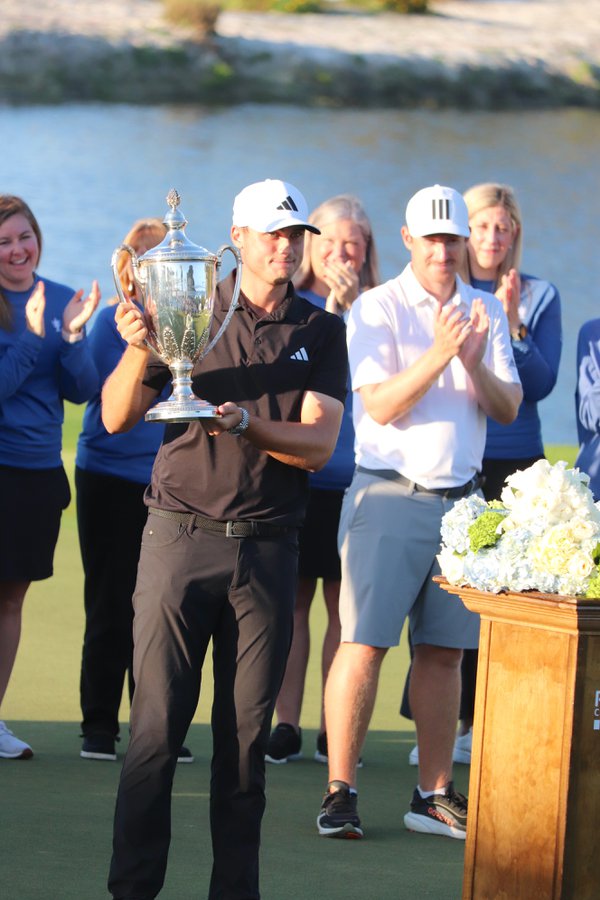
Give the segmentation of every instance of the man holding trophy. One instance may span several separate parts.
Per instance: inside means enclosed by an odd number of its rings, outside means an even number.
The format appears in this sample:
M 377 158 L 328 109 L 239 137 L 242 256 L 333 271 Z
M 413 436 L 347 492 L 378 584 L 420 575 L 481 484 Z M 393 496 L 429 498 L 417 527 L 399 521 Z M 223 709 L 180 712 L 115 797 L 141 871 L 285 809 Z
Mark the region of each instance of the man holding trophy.
M 192 409 L 195 399 L 171 400 L 164 418 L 169 422 L 146 495 L 149 513 L 143 539 L 134 604 L 134 671 L 136 686 L 131 715 L 131 736 L 118 790 L 109 889 L 116 900 L 152 900 L 164 883 L 170 837 L 170 800 L 177 755 L 198 703 L 202 665 L 209 641 L 213 641 L 214 691 L 210 813 L 213 856 L 209 900 L 254 900 L 259 897 L 258 859 L 261 821 L 265 805 L 265 753 L 275 701 L 283 675 L 290 643 L 296 586 L 297 530 L 303 519 L 308 473 L 323 466 L 335 448 L 346 390 L 347 360 L 343 322 L 295 295 L 291 280 L 302 258 L 305 229 L 318 231 L 308 223 L 304 196 L 291 184 L 271 179 L 246 187 L 235 199 L 231 237 L 243 265 L 212 289 L 210 276 L 203 287 L 182 231 L 185 220 L 171 221 L 169 233 L 154 258 L 134 260 L 134 273 L 156 266 L 161 278 L 150 275 L 144 313 L 129 303 L 121 304 L 116 314 L 118 330 L 129 346 L 103 390 L 103 421 L 109 432 L 126 431 L 147 412 L 183 358 L 190 369 L 191 386 L 206 408 Z M 191 352 L 195 321 L 212 306 L 210 334 L 195 334 L 198 351 Z M 179 305 L 176 285 L 185 283 L 188 297 Z M 181 312 L 186 323 L 179 340 L 174 323 Z M 169 285 L 163 296 L 156 285 Z

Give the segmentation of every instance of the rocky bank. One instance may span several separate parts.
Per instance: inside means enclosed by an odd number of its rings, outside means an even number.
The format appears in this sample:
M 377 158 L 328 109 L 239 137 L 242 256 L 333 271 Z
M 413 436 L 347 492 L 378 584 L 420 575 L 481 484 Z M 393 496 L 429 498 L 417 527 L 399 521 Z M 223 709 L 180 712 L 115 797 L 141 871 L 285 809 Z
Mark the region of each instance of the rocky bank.
M 80 101 L 225 104 L 248 102 L 274 102 L 324 106 L 443 107 L 503 109 L 575 105 L 600 108 L 600 0 L 432 0 L 429 15 L 358 14 L 346 11 L 334 0 L 327 13 L 299 15 L 223 11 L 218 19 L 216 34 L 202 44 L 195 43 L 191 32 L 166 23 L 159 0 L 38 0 L 26 5 L 20 0 L 2 0 L 0 23 L 0 103 L 54 103 Z

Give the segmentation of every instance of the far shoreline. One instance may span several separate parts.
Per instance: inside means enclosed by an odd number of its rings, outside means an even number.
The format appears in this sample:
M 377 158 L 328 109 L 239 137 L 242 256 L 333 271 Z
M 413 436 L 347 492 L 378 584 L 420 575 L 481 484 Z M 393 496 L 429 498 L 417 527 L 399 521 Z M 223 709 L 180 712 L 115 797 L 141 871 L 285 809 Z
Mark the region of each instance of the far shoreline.
M 431 14 L 414 16 L 337 11 L 306 15 L 230 12 L 220 13 L 216 34 L 197 44 L 189 31 L 166 24 L 158 0 L 105 0 L 103 17 L 93 0 L 39 0 L 35 10 L 25 12 L 17 0 L 4 0 L 0 34 L 0 102 L 11 105 L 92 102 L 147 104 L 196 104 L 211 107 L 251 102 L 332 108 L 524 110 L 570 107 L 600 109 L 600 0 L 450 0 L 432 0 Z

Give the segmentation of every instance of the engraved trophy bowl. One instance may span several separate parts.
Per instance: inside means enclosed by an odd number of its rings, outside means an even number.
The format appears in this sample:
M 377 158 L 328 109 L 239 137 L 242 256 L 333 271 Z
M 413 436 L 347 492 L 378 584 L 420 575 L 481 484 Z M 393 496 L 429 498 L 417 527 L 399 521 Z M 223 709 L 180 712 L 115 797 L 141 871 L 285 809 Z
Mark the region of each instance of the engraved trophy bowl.
M 169 209 L 163 221 L 168 230 L 162 242 L 139 257 L 130 245 L 122 244 L 113 252 L 111 265 L 120 302 L 127 302 L 117 271 L 117 261 L 120 253 L 127 252 L 131 257 L 134 279 L 139 288 L 148 333 L 145 343 L 169 366 L 173 379 L 173 389 L 170 398 L 150 408 L 145 417 L 146 421 L 185 423 L 218 416 L 217 408 L 193 394 L 191 376 L 194 365 L 211 351 L 224 332 L 236 307 L 240 291 L 242 264 L 239 252 L 233 245 L 222 245 L 216 254 L 191 242 L 184 233 L 187 222 L 179 207 L 180 195 L 172 188 L 167 197 Z M 237 268 L 235 286 L 228 311 L 216 334 L 210 339 L 218 274 L 226 250 L 234 254 Z

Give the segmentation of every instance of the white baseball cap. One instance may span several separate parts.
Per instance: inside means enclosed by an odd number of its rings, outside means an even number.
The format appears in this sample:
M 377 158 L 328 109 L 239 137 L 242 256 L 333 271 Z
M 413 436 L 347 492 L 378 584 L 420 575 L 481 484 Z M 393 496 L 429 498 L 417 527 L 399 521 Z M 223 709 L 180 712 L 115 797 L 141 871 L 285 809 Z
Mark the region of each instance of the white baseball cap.
M 232 225 L 242 227 L 249 227 L 256 231 L 265 233 L 288 227 L 300 226 L 316 234 L 320 234 L 319 229 L 308 223 L 308 209 L 306 201 L 301 192 L 293 185 L 284 181 L 275 179 L 268 179 L 248 185 L 234 199 Z
M 409 201 L 406 208 L 406 225 L 410 234 L 414 237 L 421 237 L 434 234 L 448 234 L 469 237 L 470 233 L 468 210 L 465 201 L 460 193 L 452 188 L 436 184 L 421 190 L 414 194 Z

